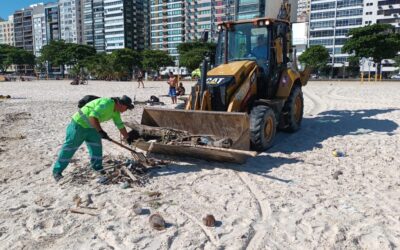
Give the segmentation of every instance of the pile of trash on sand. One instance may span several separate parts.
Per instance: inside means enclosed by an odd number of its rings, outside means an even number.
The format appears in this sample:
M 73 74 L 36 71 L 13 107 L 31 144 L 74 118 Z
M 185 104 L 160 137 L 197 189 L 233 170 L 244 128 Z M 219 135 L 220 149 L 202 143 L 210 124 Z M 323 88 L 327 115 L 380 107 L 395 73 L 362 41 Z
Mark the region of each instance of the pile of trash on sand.
M 116 157 L 108 156 L 103 156 L 103 171 L 94 171 L 89 166 L 77 167 L 66 177 L 64 181 L 59 184 L 63 185 L 70 182 L 73 185 L 80 185 L 89 183 L 95 179 L 97 179 L 97 184 L 104 185 L 116 184 L 120 185 L 123 189 L 135 186 L 144 186 L 149 180 L 149 171 L 152 169 L 167 165 L 169 163 L 164 160 L 160 160 L 152 158 L 146 158 L 143 154 L 138 154 L 131 158 L 120 156 Z

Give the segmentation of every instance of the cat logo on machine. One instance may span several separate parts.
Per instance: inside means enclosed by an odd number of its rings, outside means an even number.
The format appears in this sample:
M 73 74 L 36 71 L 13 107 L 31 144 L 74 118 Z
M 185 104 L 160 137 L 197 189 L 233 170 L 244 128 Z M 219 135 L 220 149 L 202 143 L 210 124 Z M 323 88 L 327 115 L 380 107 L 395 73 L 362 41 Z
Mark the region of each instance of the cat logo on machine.
M 223 78 L 218 78 L 210 77 L 212 78 L 207 78 L 206 83 L 209 84 L 218 84 L 223 83 L 221 82 L 225 79 Z

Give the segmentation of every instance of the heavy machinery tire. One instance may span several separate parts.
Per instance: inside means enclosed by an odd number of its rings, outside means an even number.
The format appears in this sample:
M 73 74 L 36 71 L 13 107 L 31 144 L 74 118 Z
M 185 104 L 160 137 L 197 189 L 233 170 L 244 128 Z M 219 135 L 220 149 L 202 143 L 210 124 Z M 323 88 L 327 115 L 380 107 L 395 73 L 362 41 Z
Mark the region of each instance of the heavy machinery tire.
M 253 150 L 259 151 L 263 151 L 269 148 L 273 145 L 273 141 L 276 133 L 276 121 L 275 114 L 271 108 L 267 106 L 255 106 L 252 110 L 250 114 L 250 136 L 251 146 Z
M 289 133 L 295 132 L 299 130 L 303 117 L 304 106 L 304 102 L 302 90 L 300 86 L 296 85 L 297 86 L 294 86 L 283 108 L 283 123 L 278 127 L 282 130 L 286 132 L 291 132 Z

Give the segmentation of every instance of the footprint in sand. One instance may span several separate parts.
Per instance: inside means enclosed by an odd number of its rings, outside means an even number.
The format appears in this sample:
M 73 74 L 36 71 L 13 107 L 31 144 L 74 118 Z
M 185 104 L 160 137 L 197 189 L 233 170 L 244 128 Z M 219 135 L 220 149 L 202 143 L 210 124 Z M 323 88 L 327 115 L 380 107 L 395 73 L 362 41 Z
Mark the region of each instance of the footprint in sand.
M 44 207 L 46 208 L 52 206 L 55 201 L 55 199 L 51 197 L 46 197 L 40 196 L 36 199 L 35 199 L 34 203 L 39 206 Z

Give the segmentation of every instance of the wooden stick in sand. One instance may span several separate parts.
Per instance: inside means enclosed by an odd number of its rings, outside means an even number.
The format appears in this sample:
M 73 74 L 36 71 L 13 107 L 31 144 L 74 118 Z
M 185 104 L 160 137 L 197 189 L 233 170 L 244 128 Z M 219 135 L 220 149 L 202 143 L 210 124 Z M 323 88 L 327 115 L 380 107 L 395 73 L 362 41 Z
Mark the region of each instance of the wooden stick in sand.
M 126 166 L 122 166 L 122 169 L 134 182 L 139 181 L 137 179 Z
M 94 216 L 96 216 L 99 214 L 91 211 L 85 210 L 87 209 L 75 208 L 71 208 L 68 210 L 72 213 L 82 214 L 86 214 Z

